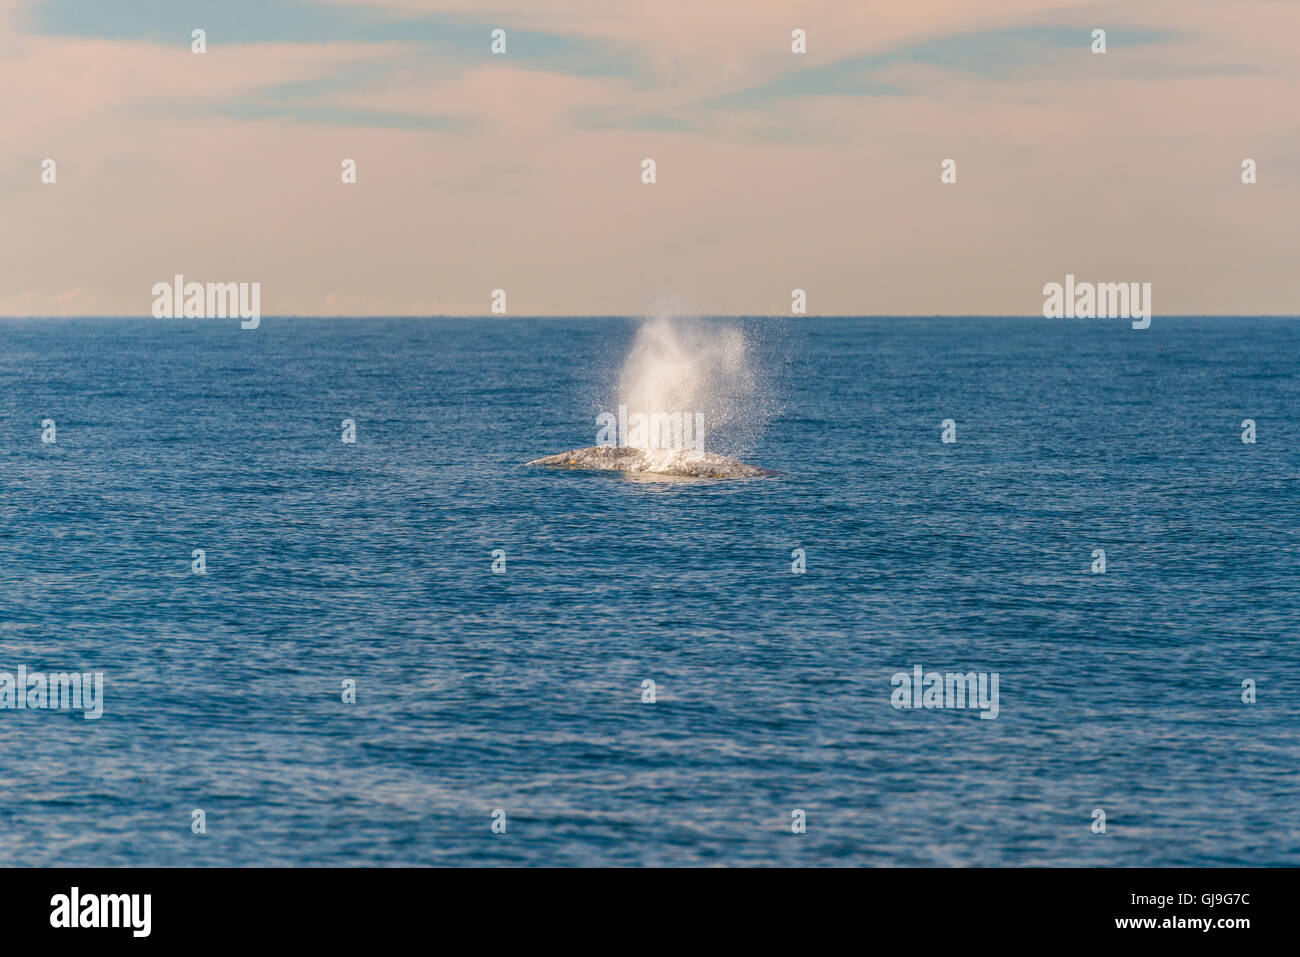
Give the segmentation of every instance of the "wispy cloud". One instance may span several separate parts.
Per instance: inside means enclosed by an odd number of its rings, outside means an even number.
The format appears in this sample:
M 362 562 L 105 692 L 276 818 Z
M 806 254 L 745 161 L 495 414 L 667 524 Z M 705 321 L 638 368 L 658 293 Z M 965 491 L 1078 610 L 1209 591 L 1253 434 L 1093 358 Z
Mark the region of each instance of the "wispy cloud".
M 297 122 L 413 129 L 466 130 L 474 125 L 472 117 L 369 109 L 360 105 L 346 106 L 333 101 L 338 94 L 375 92 L 396 74 L 415 73 L 426 87 L 458 76 L 482 63 L 498 21 L 480 21 L 469 15 L 365 4 L 350 5 L 299 0 L 137 0 L 119 5 L 96 0 L 45 0 L 30 9 L 24 22 L 32 35 L 156 44 L 173 49 L 189 44 L 192 30 L 202 28 L 215 56 L 234 45 L 369 45 L 377 54 L 362 62 L 347 60 L 331 75 L 274 84 L 229 103 L 206 107 L 239 118 L 281 118 Z M 511 27 L 508 33 L 509 67 L 588 77 L 630 79 L 645 65 L 635 47 L 574 34 Z
M 1085 26 L 1024 25 L 1015 27 L 938 35 L 903 43 L 881 52 L 837 60 L 828 64 L 790 71 L 767 83 L 713 98 L 706 104 L 713 108 L 760 108 L 780 98 L 822 96 L 893 96 L 909 92 L 894 70 L 899 67 L 918 66 L 949 74 L 963 74 L 985 80 L 1010 81 L 1054 66 L 1059 67 L 1066 57 L 1087 55 L 1090 32 Z M 1173 41 L 1175 33 L 1137 29 L 1120 31 L 1125 48 Z

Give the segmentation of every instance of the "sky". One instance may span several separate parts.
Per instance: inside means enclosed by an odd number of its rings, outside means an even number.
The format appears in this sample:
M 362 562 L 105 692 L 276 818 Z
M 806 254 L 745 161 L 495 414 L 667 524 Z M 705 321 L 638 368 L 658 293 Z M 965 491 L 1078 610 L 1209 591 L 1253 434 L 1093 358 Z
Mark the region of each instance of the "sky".
M 1144 0 L 1102 4 L 1032 0 L 175 0 L 0 0 L 0 316 L 150 315 L 155 282 L 260 282 L 263 315 L 486 315 L 499 288 L 511 315 L 789 314 L 793 289 L 804 289 L 809 315 L 1040 315 L 1048 282 L 1151 282 L 1153 314 L 1300 314 L 1300 0 Z M 192 30 L 206 30 L 207 53 L 192 53 Z M 807 53 L 791 52 L 793 30 L 806 30 Z M 1255 160 L 1258 182 L 1241 183 L 1243 160 Z M 343 160 L 356 160 L 357 183 L 342 183 Z M 956 161 L 956 183 L 940 182 L 943 160 Z M 505 30 L 506 53 L 492 54 L 492 30 Z M 1106 30 L 1106 54 L 1092 53 L 1094 29 Z M 642 183 L 643 159 L 655 160 L 657 182 Z M 43 160 L 55 160 L 56 182 L 42 183 Z

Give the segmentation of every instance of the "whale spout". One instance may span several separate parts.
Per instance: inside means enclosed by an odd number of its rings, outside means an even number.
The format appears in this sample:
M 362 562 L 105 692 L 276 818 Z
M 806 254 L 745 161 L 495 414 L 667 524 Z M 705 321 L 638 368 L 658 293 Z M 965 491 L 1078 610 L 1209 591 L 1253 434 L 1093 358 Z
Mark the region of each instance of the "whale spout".
M 530 461 L 526 465 L 581 470 L 603 470 L 645 474 L 719 479 L 773 477 L 781 473 L 758 466 L 751 465 L 719 455 L 694 450 L 646 449 L 627 446 L 595 446 L 555 454 Z

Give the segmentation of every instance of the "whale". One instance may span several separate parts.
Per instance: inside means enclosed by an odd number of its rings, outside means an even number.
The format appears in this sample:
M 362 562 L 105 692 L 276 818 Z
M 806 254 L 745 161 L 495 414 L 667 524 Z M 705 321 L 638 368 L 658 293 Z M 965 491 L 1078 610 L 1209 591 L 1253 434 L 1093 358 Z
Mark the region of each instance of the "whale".
M 695 450 L 648 449 L 626 446 L 595 446 L 563 452 L 529 461 L 526 465 L 575 470 L 598 470 L 657 475 L 720 479 L 775 477 L 782 473 L 719 455 Z

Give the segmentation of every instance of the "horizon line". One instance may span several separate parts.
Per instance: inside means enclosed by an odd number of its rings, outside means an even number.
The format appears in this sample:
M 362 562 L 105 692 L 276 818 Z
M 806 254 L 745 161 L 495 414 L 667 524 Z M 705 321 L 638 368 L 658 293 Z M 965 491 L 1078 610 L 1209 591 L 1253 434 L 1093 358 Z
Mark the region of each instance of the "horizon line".
M 800 320 L 823 319 L 1033 319 L 1057 322 L 1075 322 L 1118 321 L 1126 317 L 1047 318 L 1040 314 L 955 313 L 834 313 L 793 315 L 785 313 L 692 313 L 670 314 L 646 313 L 533 313 L 529 314 L 440 313 L 436 314 L 268 314 L 260 316 L 260 320 L 302 319 L 319 320 L 378 320 L 382 319 L 441 320 L 487 320 L 500 321 L 538 319 L 638 319 L 657 318 L 680 319 L 785 319 Z M 241 316 L 157 318 L 151 315 L 116 314 L 112 315 L 77 314 L 55 315 L 0 315 L 0 321 L 23 320 L 131 320 L 164 323 L 206 323 L 221 319 L 240 320 Z M 1239 319 L 1300 319 L 1300 312 L 1294 313 L 1173 313 L 1152 317 L 1163 319 L 1230 318 Z

